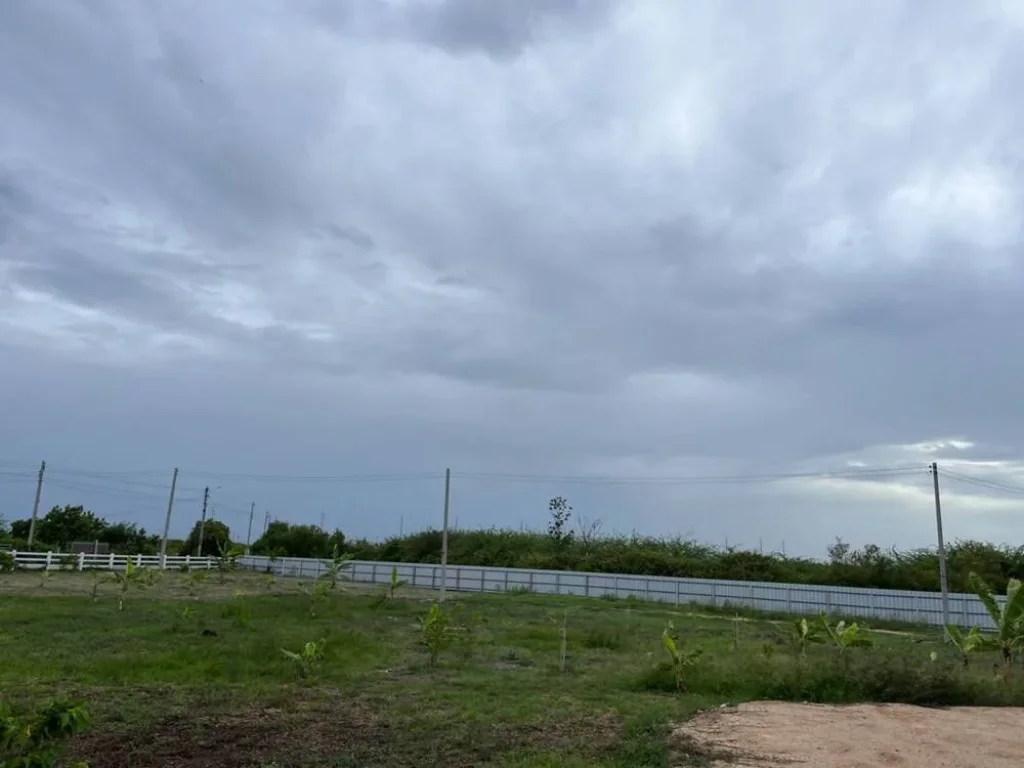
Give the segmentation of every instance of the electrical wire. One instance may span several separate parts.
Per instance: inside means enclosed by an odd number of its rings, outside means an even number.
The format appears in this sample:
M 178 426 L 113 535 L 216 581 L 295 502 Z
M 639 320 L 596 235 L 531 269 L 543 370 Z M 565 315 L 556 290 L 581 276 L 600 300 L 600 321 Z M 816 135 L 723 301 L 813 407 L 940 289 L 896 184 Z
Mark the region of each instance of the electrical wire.
M 852 468 L 830 471 L 740 475 L 644 477 L 557 476 L 471 472 L 452 472 L 453 478 L 475 480 L 536 483 L 604 485 L 671 485 L 694 484 L 756 484 L 798 479 L 873 479 L 924 473 L 925 468 L 918 466 L 863 468 Z
M 945 478 L 949 478 L 961 482 L 990 490 L 994 490 L 1009 493 L 1024 494 L 1024 487 L 1014 485 L 998 481 L 974 477 L 946 469 L 940 471 L 940 477 Z

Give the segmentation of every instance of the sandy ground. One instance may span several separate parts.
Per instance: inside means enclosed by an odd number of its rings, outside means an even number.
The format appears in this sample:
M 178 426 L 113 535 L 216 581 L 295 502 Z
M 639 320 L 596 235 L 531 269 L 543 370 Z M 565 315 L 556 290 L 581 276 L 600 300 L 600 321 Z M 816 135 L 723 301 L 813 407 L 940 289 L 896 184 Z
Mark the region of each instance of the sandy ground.
M 704 713 L 677 729 L 703 747 L 733 753 L 733 760 L 712 761 L 713 766 L 741 766 L 745 768 L 766 768 L 770 766 L 814 766 L 818 768 L 883 768 L 888 765 L 909 768 L 1020 768 L 1024 763 L 1024 710 L 1009 708 L 963 708 L 931 709 L 901 705 L 862 705 L 841 707 L 773 702 L 756 702 Z

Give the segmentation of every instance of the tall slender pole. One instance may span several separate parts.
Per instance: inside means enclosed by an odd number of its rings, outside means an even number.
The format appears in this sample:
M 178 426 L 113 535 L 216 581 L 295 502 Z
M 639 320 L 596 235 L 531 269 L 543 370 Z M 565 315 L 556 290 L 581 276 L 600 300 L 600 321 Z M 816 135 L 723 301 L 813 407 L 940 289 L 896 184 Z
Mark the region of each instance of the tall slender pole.
M 269 526 L 270 520 L 270 512 L 266 510 L 265 514 L 265 518 L 263 530 L 263 535 L 265 536 L 267 532 Z
M 944 632 L 945 641 L 950 642 L 949 633 L 947 628 L 950 622 L 949 609 L 949 595 L 948 576 L 941 510 L 941 502 L 937 462 L 932 462 L 931 467 L 933 482 L 938 549 L 940 582 L 942 597 L 942 605 Z
M 450 495 L 450 468 L 445 470 L 444 500 L 443 515 L 442 543 L 441 562 L 441 582 L 439 602 L 444 602 L 446 594 L 447 578 L 448 538 Z
M 196 550 L 196 556 L 202 557 L 203 542 L 205 534 L 205 527 L 210 490 L 209 486 L 205 486 L 204 492 L 201 519 Z
M 179 472 L 179 468 L 174 468 L 170 490 L 168 503 L 162 540 L 161 539 L 160 556 L 161 568 L 165 568 L 169 533 L 176 489 L 176 484 Z
M 41 494 L 46 466 L 46 462 L 42 460 L 37 477 L 37 485 L 34 502 L 27 542 L 30 549 L 35 537 L 35 533 L 41 498 Z
M 246 555 L 250 555 L 253 519 L 254 515 L 255 502 L 251 503 L 248 525 L 246 548 Z

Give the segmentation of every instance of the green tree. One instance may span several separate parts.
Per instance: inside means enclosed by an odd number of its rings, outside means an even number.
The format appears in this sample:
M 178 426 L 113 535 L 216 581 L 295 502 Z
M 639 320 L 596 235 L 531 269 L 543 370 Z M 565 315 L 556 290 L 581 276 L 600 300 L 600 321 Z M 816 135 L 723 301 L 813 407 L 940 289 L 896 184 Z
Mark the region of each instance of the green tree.
M 44 516 L 37 521 L 36 536 L 40 541 L 56 547 L 65 548 L 72 542 L 101 540 L 108 527 L 107 522 L 82 506 L 68 506 L 63 507 L 55 506 Z
M 182 555 L 194 555 L 199 544 L 200 528 L 203 528 L 203 539 L 201 551 L 204 556 L 214 557 L 220 552 L 222 546 L 227 546 L 231 545 L 230 531 L 227 525 L 220 521 L 213 519 L 206 519 L 205 527 L 201 521 L 197 521 L 190 533 L 179 550 Z
M 107 543 L 114 554 L 137 554 L 150 555 L 158 553 L 160 544 L 160 536 L 148 534 L 145 529 L 130 523 L 116 523 L 108 526 L 100 538 L 102 542 Z
M 317 526 L 309 525 L 295 525 L 282 521 L 274 521 L 268 526 L 267 530 L 252 546 L 252 553 L 282 557 L 331 558 L 336 546 L 340 552 L 345 550 L 345 534 L 339 530 L 329 534 Z

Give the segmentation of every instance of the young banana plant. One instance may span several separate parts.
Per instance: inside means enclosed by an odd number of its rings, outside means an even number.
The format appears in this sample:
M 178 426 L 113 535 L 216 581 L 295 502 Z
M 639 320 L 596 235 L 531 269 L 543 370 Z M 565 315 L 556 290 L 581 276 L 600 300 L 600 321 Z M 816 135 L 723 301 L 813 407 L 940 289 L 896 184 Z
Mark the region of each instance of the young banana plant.
M 354 558 L 351 554 L 341 553 L 338 546 L 335 545 L 332 552 L 331 564 L 328 567 L 328 572 L 324 575 L 330 584 L 332 589 L 336 589 L 338 585 L 338 581 L 346 577 L 344 573 Z
M 696 664 L 704 651 L 699 648 L 688 650 L 684 649 L 682 640 L 674 624 L 670 620 L 663 631 L 661 638 L 663 647 L 669 659 L 677 690 L 683 693 L 686 689 L 685 680 L 686 669 Z
M 840 621 L 834 625 L 829 624 L 826 614 L 822 614 L 821 621 L 830 639 L 837 649 L 841 656 L 848 647 L 867 647 L 873 644 L 871 637 L 855 622 L 847 625 L 845 621 Z
M 1024 651 L 1024 592 L 1020 579 L 1010 579 L 1007 586 L 1005 603 L 1001 605 L 987 583 L 975 573 L 971 572 L 968 577 L 968 585 L 977 595 L 985 607 L 996 627 L 996 635 L 978 634 L 977 650 L 997 650 L 1001 652 L 1007 675 L 1010 672 L 1015 655 Z
M 805 618 L 799 618 L 794 620 L 793 628 L 791 638 L 793 646 L 797 648 L 801 657 L 805 657 L 809 646 L 815 644 L 821 644 L 826 641 L 819 630 L 819 626 Z
M 970 654 L 983 649 L 985 639 L 977 627 L 971 628 L 967 634 L 964 634 L 960 628 L 954 625 L 947 625 L 946 629 L 950 642 L 961 656 L 962 663 L 965 668 L 969 665 L 969 658 Z

